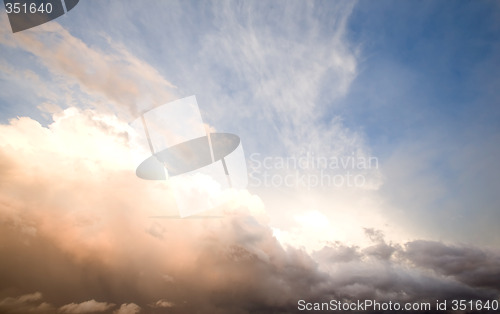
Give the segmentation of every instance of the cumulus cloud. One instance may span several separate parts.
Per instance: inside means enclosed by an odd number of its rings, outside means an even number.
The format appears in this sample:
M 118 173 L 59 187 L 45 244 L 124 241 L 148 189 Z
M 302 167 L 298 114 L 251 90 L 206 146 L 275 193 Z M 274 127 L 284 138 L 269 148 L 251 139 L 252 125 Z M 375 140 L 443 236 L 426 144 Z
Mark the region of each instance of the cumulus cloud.
M 90 300 L 80 303 L 73 303 L 65 305 L 59 308 L 59 312 L 64 313 L 72 314 L 72 313 L 76 314 L 85 313 L 104 312 L 115 306 L 114 304 L 109 304 L 105 302 L 98 302 L 94 300 Z
M 122 304 L 119 309 L 114 312 L 114 314 L 136 314 L 141 312 L 141 307 L 136 304 L 132 303 L 127 303 L 129 304 Z
M 16 297 L 7 297 L 1 300 L 0 301 L 0 311 L 7 313 L 51 313 L 55 310 L 53 306 L 48 303 L 42 301 L 43 295 L 39 292 L 32 293 L 23 295 Z
M 175 304 L 166 300 L 162 299 L 155 302 L 156 303 L 151 304 L 151 307 L 156 308 L 169 308 L 175 306 Z
M 66 313 L 93 311 L 128 313 L 169 310 L 174 313 L 191 313 L 200 311 L 212 313 L 289 313 L 297 310 L 297 300 L 368 299 L 402 301 L 453 298 L 494 298 L 500 291 L 498 283 L 499 254 L 474 247 L 457 247 L 437 242 L 412 241 L 405 244 L 387 242 L 382 232 L 372 229 L 364 230 L 372 244 L 363 248 L 335 241 L 312 253 L 291 246 L 285 247 L 274 237 L 264 206 L 258 197 L 246 191 L 235 192 L 235 198 L 221 209 L 222 219 L 151 219 L 151 212 L 173 213 L 176 209 L 167 183 L 149 182 L 136 178 L 127 155 L 129 141 L 126 125 L 111 117 L 86 110 L 69 109 L 53 117 L 55 122 L 45 128 L 29 118 L 18 118 L 0 127 L 0 230 L 0 289 L 5 297 L 0 303 L 1 310 L 7 313 L 50 312 L 57 308 Z M 26 294 L 15 298 L 7 291 L 14 288 Z M 35 232 L 25 232 L 31 227 Z

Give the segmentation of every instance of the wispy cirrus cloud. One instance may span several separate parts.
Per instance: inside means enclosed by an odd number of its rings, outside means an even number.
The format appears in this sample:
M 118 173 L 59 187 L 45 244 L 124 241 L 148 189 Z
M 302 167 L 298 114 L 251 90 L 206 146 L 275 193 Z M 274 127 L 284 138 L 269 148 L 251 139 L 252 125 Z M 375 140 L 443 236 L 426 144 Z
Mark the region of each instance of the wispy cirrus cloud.
M 74 86 L 87 95 L 93 97 L 92 106 L 101 106 L 103 110 L 112 102 L 115 112 L 119 112 L 125 109 L 125 117 L 135 117 L 140 111 L 160 105 L 175 98 L 175 86 L 162 76 L 155 68 L 131 54 L 124 46 L 107 39 L 107 47 L 101 48 L 91 46 L 75 36 L 56 22 L 52 22 L 37 27 L 36 31 L 24 32 L 14 34 L 3 28 L 0 34 L 0 44 L 26 52 L 36 57 L 45 68 L 44 70 L 50 72 L 53 78 L 59 78 L 54 82 L 61 87 L 58 91 L 63 99 L 71 92 L 70 88 Z M 86 106 L 87 102 L 79 105 Z M 2 23 L 6 23 L 4 17 Z
M 362 149 L 362 139 L 356 134 L 348 130 L 331 110 L 335 101 L 346 94 L 352 81 L 356 76 L 357 63 L 355 55 L 345 38 L 345 25 L 353 4 L 336 4 L 334 8 L 328 8 L 330 33 L 324 31 L 324 21 L 320 18 L 322 5 L 295 2 L 283 10 L 268 3 L 247 3 L 240 6 L 233 3 L 214 3 L 211 9 L 214 15 L 212 31 L 204 34 L 198 64 L 201 69 L 196 75 L 201 76 L 211 89 L 217 92 L 218 103 L 233 103 L 235 107 L 224 108 L 225 112 L 215 106 L 211 115 L 222 117 L 233 115 L 261 122 L 262 130 L 254 130 L 256 135 L 264 131 L 275 140 L 275 152 L 298 154 L 300 149 L 308 149 L 318 154 L 337 155 Z M 262 142 L 259 149 L 263 151 L 274 151 Z M 217 84 L 230 84 L 227 88 L 218 92 Z M 195 86 L 200 81 L 193 79 Z

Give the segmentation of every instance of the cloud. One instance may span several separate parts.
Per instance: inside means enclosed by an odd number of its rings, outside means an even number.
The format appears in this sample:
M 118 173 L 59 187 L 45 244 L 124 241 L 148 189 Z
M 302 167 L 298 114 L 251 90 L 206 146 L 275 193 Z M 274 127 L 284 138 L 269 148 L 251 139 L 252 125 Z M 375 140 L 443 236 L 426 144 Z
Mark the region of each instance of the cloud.
M 62 312 L 79 312 L 94 310 L 136 313 L 140 311 L 167 309 L 177 313 L 191 313 L 201 310 L 212 313 L 287 313 L 296 311 L 298 300 L 366 299 L 411 301 L 441 298 L 493 298 L 500 290 L 495 280 L 498 276 L 498 254 L 475 247 L 456 247 L 437 242 L 412 241 L 405 244 L 386 242 L 384 233 L 366 228 L 365 233 L 372 240 L 372 245 L 361 247 L 334 241 L 311 253 L 289 246 L 285 248 L 274 236 L 262 203 L 257 196 L 241 190 L 223 209 L 223 219 L 151 219 L 151 212 L 175 212 L 175 204 L 169 198 L 168 184 L 143 181 L 136 178 L 126 156 L 128 144 L 123 125 L 108 116 L 70 108 L 54 117 L 54 122 L 46 128 L 28 118 L 15 119 L 0 128 L 1 171 L 5 174 L 0 180 L 0 252 L 3 258 L 0 262 L 1 288 L 31 292 L 37 287 L 39 293 L 4 298 L 0 303 L 6 313 L 42 312 L 57 307 Z M 314 225 L 319 222 L 313 214 L 309 222 Z M 92 141 L 84 139 L 83 134 L 91 134 Z M 27 227 L 35 228 L 36 232 L 24 232 Z M 122 304 L 118 310 L 112 304 Z
M 454 278 L 459 281 L 471 286 L 500 289 L 500 253 L 487 250 L 481 250 L 477 248 L 464 246 L 448 246 L 440 242 L 426 241 L 419 240 L 407 243 L 404 256 L 417 266 L 433 270 L 442 275 Z
M 141 307 L 133 303 L 128 303 L 130 304 L 122 304 L 119 309 L 114 312 L 116 314 L 136 314 L 141 312 Z
M 115 110 L 120 112 L 122 108 L 128 109 L 124 112 L 133 118 L 142 110 L 148 109 L 174 99 L 174 95 L 176 87 L 164 78 L 155 68 L 131 54 L 124 46 L 107 39 L 107 45 L 106 50 L 91 46 L 75 36 L 55 22 L 51 22 L 38 27 L 36 31 L 22 32 L 14 35 L 6 28 L 0 34 L 0 43 L 6 46 L 20 49 L 33 55 L 52 73 L 52 77 L 63 77 L 64 81 L 59 79 L 57 83 L 65 82 L 59 91 L 64 94 L 68 94 L 71 86 L 76 85 L 86 94 L 94 98 L 93 106 L 100 106 L 103 110 L 108 102 L 115 104 Z M 30 80 L 39 81 L 38 76 Z M 49 100 L 54 101 L 53 95 Z
M 344 39 L 345 25 L 353 4 L 339 4 L 327 9 L 318 4 L 296 2 L 292 4 L 285 10 L 266 3 L 246 3 L 241 6 L 229 3 L 214 3 L 213 8 L 215 31 L 206 34 L 203 41 L 201 66 L 209 68 L 211 77 L 216 73 L 231 79 L 226 83 L 239 93 L 232 93 L 233 99 L 226 100 L 227 95 L 220 95 L 219 102 L 238 102 L 238 112 L 233 112 L 242 119 L 249 117 L 254 121 L 262 121 L 263 130 L 253 130 L 257 133 L 264 132 L 276 139 L 275 149 L 285 150 L 289 154 L 299 154 L 301 149 L 308 149 L 315 153 L 328 156 L 357 153 L 362 145 L 360 136 L 348 130 L 337 116 L 331 114 L 330 107 L 335 100 L 345 95 L 356 74 L 357 64 L 355 56 Z M 322 32 L 323 21 L 315 16 L 322 9 L 329 10 L 328 21 L 334 25 L 332 32 L 327 35 Z M 233 114 L 229 108 L 225 113 L 214 107 L 219 116 L 225 117 Z M 243 106 L 240 102 L 246 103 L 251 102 L 258 108 Z M 264 143 L 260 143 L 260 150 L 270 150 Z M 332 115 L 330 119 L 324 119 L 324 115 Z M 328 88 L 322 85 L 328 80 Z M 329 97 L 321 97 L 325 91 Z M 205 62 L 207 56 L 210 63 Z
M 59 312 L 64 313 L 72 314 L 72 313 L 76 314 L 85 313 L 104 312 L 115 306 L 115 304 L 111 304 L 104 302 L 98 302 L 94 300 L 90 300 L 78 304 L 74 303 L 68 304 L 63 306 L 59 308 Z
M 43 297 L 40 292 L 33 293 L 22 295 L 18 297 L 8 297 L 0 300 L 0 311 L 7 313 L 53 313 L 55 309 L 53 306 L 48 303 L 42 301 Z
M 156 308 L 170 308 L 175 306 L 175 304 L 164 299 L 161 299 L 150 305 L 151 307 Z
M 362 133 L 348 127 L 342 117 L 339 105 L 341 99 L 346 96 L 359 72 L 357 48 L 349 41 L 346 25 L 354 5 L 350 2 L 330 4 L 299 2 L 290 3 L 285 10 L 268 2 L 229 3 L 215 2 L 206 6 L 210 13 L 209 21 L 199 18 L 203 26 L 177 29 L 172 25 L 176 33 L 199 36 L 200 51 L 190 60 L 197 72 L 183 74 L 187 77 L 183 82 L 189 89 L 204 96 L 204 113 L 221 130 L 232 130 L 240 136 L 247 156 L 258 155 L 258 162 L 267 157 L 282 159 L 304 157 L 308 154 L 317 158 L 367 158 L 371 153 Z M 263 197 L 278 237 L 295 246 L 302 245 L 308 249 L 317 249 L 320 241 L 364 238 L 361 229 L 353 237 L 351 225 L 383 227 L 377 206 L 382 202 L 363 193 L 378 190 L 383 181 L 380 169 L 335 169 L 279 167 L 272 166 L 267 169 L 260 166 L 249 180 L 251 189 Z M 317 228 L 314 236 L 312 228 L 303 227 L 291 217 L 301 217 L 308 211 L 317 211 L 328 219 L 330 227 Z M 346 176 L 352 176 L 361 174 L 365 183 L 355 187 L 348 187 Z M 312 209 L 310 203 L 301 201 L 308 198 L 317 200 Z M 353 206 L 358 209 L 357 215 L 346 214 Z M 343 181 L 338 187 L 331 183 L 339 178 Z M 311 178 L 314 183 L 308 182 L 302 177 Z M 338 197 L 332 200 L 332 189 Z

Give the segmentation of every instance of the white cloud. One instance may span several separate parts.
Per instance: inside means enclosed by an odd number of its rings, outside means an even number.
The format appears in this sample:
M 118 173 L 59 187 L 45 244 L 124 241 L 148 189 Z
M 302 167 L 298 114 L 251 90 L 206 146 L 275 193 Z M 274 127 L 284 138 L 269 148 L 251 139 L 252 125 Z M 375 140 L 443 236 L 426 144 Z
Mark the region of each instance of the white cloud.
M 161 299 L 155 302 L 156 303 L 151 304 L 151 307 L 156 308 L 169 308 L 175 306 L 175 304 L 164 299 Z
M 136 314 L 141 312 L 141 307 L 136 304 L 132 303 L 127 303 L 129 304 L 122 304 L 119 309 L 114 312 L 114 314 Z
M 114 307 L 116 305 L 105 302 L 98 302 L 92 299 L 92 300 L 87 301 L 80 303 L 73 303 L 65 305 L 59 308 L 59 312 L 64 313 L 72 314 L 91 313 L 100 312 L 104 312 Z

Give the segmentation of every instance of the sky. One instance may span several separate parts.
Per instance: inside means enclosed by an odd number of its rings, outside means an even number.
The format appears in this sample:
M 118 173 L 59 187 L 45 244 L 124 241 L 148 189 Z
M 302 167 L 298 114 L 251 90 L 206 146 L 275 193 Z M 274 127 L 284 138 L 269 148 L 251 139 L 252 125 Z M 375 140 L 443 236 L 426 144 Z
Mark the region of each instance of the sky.
M 439 300 L 500 300 L 499 198 L 500 118 L 500 6 L 498 1 L 466 1 L 449 3 L 432 1 L 133 1 L 81 1 L 73 10 L 51 22 L 13 34 L 6 13 L 0 13 L 0 257 L 0 313 L 297 313 L 299 300 L 314 302 L 373 300 L 384 302 L 435 302 Z M 248 187 L 228 191 L 226 202 L 205 216 L 192 219 L 173 218 L 178 210 L 172 181 L 147 181 L 136 177 L 136 131 L 131 124 L 142 112 L 195 94 L 203 121 L 212 132 L 226 132 L 240 136 L 248 172 Z

